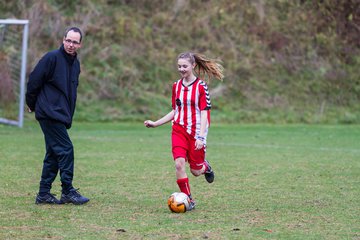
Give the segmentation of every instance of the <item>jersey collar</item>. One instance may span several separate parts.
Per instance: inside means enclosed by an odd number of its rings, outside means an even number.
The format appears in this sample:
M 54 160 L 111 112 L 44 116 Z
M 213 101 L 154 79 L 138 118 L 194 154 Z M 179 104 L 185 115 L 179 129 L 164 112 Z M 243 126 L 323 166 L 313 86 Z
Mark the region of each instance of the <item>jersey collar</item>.
M 198 77 L 196 77 L 196 79 L 188 85 L 186 86 L 184 84 L 183 78 L 181 79 L 181 83 L 183 87 L 188 87 L 192 86 L 198 79 Z

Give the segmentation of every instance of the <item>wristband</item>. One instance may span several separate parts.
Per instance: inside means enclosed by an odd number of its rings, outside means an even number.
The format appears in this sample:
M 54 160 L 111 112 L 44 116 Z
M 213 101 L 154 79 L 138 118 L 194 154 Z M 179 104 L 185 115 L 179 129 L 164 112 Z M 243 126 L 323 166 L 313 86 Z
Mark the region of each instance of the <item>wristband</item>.
M 205 137 L 197 136 L 196 139 L 199 140 L 204 141 L 205 139 Z

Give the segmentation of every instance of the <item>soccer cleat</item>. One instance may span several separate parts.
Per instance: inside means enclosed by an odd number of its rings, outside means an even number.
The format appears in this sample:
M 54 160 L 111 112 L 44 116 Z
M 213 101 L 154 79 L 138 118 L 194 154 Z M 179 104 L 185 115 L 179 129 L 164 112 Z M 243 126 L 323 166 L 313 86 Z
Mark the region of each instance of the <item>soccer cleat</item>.
M 214 180 L 214 172 L 211 167 L 208 161 L 206 159 L 205 161 L 207 166 L 207 170 L 204 172 L 205 178 L 208 183 L 212 183 Z
M 38 194 L 36 197 L 35 204 L 62 204 L 62 202 L 57 199 L 54 195 L 50 193 L 46 193 L 46 194 L 42 196 Z
M 71 189 L 68 194 L 65 194 L 63 193 L 60 200 L 62 204 L 63 203 L 72 203 L 76 205 L 80 205 L 85 203 L 91 200 L 81 195 L 78 191 L 78 189 Z
M 196 204 L 194 200 L 191 199 L 190 202 L 189 206 L 187 210 L 187 211 L 191 211 L 195 209 Z

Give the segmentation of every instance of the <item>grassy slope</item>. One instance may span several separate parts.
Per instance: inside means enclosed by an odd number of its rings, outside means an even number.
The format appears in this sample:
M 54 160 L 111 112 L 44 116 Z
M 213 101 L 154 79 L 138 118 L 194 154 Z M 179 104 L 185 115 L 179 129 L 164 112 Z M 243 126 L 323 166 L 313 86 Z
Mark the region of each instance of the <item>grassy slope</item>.
M 209 137 L 208 157 L 216 172 L 215 184 L 208 185 L 203 178 L 190 177 L 191 186 L 198 205 L 195 211 L 184 214 L 171 214 L 167 208 L 166 201 L 168 195 L 177 190 L 169 142 L 170 126 L 153 129 L 145 129 L 141 123 L 125 124 L 105 124 L 76 122 L 70 133 L 74 142 L 76 158 L 74 183 L 84 195 L 92 199 L 86 206 L 36 206 L 34 202 L 44 152 L 43 139 L 38 125 L 27 121 L 23 129 L 0 125 L 1 192 L 0 239 L 37 239 L 41 238 L 70 239 L 200 239 L 204 238 L 215 239 L 355 239 L 360 237 L 358 218 L 360 213 L 358 204 L 360 173 L 359 158 L 360 126 L 250 125 L 213 125 Z M 59 195 L 60 188 L 58 178 L 53 185 L 53 192 Z
M 45 52 L 58 46 L 66 25 L 77 25 L 84 29 L 85 36 L 80 56 L 83 64 L 82 69 L 77 119 L 100 121 L 141 119 L 145 116 L 157 117 L 169 111 L 171 83 L 178 78 L 175 60 L 179 53 L 185 51 L 201 52 L 211 57 L 221 57 L 226 70 L 224 83 L 211 82 L 210 87 L 213 94 L 213 105 L 217 113 L 214 117 L 223 122 L 247 122 L 360 123 L 359 99 L 360 95 L 358 28 L 360 20 L 357 13 L 359 5 L 352 1 L 285 1 L 281 0 L 267 1 L 228 0 L 220 1 L 151 1 L 147 0 L 127 1 L 83 1 L 79 4 L 55 0 L 42 1 L 9 1 L 0 6 L 0 16 L 31 19 L 28 59 L 28 73 Z

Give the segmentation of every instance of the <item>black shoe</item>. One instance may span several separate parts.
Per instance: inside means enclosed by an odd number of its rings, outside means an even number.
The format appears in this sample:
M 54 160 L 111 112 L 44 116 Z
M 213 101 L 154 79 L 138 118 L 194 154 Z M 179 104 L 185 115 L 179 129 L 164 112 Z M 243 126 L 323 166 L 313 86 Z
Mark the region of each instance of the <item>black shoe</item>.
M 208 183 L 212 183 L 214 180 L 214 172 L 211 167 L 208 161 L 206 160 L 204 161 L 206 162 L 208 169 L 205 171 L 204 176 L 205 174 L 205 178 Z
M 49 193 L 46 194 L 42 196 L 38 194 L 36 197 L 35 204 L 62 204 L 61 201 L 58 200 L 53 194 Z
M 81 195 L 78 191 L 78 189 L 71 189 L 68 194 L 65 194 L 63 193 L 60 200 L 63 203 L 72 203 L 76 205 L 80 205 L 85 203 L 89 201 L 89 199 Z
M 195 209 L 196 204 L 194 200 L 190 200 L 190 203 L 188 208 L 187 211 L 191 211 Z

